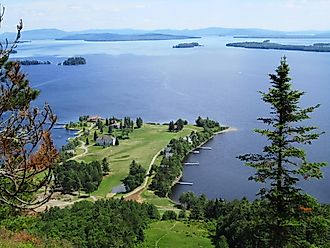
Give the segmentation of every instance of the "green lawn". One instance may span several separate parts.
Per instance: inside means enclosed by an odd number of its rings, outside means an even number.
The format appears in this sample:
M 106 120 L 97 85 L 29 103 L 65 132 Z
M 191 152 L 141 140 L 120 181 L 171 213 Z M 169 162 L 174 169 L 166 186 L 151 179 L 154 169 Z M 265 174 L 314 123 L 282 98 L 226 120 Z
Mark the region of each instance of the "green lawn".
M 149 228 L 146 231 L 145 240 L 143 244 L 138 247 L 143 248 L 172 248 L 176 247 L 181 248 L 208 248 L 214 247 L 211 242 L 209 237 L 208 230 L 202 226 L 202 224 L 191 222 L 165 221 L 159 221 L 151 224 Z
M 148 190 L 144 190 L 141 194 L 142 197 L 145 201 L 154 205 L 158 208 L 164 210 L 171 210 L 180 211 L 175 207 L 175 203 L 168 198 L 157 197 L 159 196 L 155 195 L 153 191 Z
M 110 175 L 104 178 L 101 183 L 98 190 L 93 193 L 94 196 L 100 196 L 104 197 L 111 192 L 112 188 L 121 184 L 121 180 L 127 176 L 130 164 L 132 160 L 135 160 L 147 169 L 154 156 L 163 148 L 168 144 L 171 139 L 189 135 L 194 130 L 200 130 L 200 128 L 190 125 L 186 126 L 183 130 L 177 133 L 172 133 L 167 131 L 167 125 L 155 125 L 145 124 L 141 129 L 135 129 L 133 133 L 130 133 L 130 138 L 125 140 L 120 140 L 120 145 L 103 148 L 104 147 L 90 146 L 88 148 L 88 152 L 85 157 L 81 157 L 77 160 L 82 160 L 86 162 L 90 162 L 94 160 L 101 160 L 106 157 L 110 161 L 111 171 Z M 92 138 L 90 135 L 89 139 L 92 145 Z M 85 140 L 85 137 L 81 137 L 81 140 Z M 94 132 L 93 128 L 90 133 Z

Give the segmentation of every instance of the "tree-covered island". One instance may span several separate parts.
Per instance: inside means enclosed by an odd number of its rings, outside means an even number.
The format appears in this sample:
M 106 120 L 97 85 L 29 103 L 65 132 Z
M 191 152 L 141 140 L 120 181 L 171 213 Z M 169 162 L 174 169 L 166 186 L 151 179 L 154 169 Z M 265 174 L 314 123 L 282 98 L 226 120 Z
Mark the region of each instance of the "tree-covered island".
M 62 65 L 68 66 L 77 65 L 82 65 L 86 64 L 86 59 L 82 57 L 72 57 L 70 58 L 69 58 L 64 61 L 63 61 Z M 58 64 L 61 65 L 61 64 L 62 63 Z
M 270 40 L 266 40 L 262 42 L 243 42 L 227 43 L 226 46 L 229 47 L 238 47 L 252 49 L 265 49 L 282 50 L 297 51 L 316 52 L 330 52 L 330 44 L 328 43 L 316 43 L 312 45 L 290 45 L 274 43 L 269 41 Z
M 197 42 L 192 42 L 190 43 L 181 43 L 177 45 L 174 45 L 173 48 L 190 48 L 202 46 Z
M 22 65 L 28 66 L 31 65 L 47 65 L 51 64 L 51 62 L 47 60 L 48 61 L 32 60 L 21 60 L 18 62 Z

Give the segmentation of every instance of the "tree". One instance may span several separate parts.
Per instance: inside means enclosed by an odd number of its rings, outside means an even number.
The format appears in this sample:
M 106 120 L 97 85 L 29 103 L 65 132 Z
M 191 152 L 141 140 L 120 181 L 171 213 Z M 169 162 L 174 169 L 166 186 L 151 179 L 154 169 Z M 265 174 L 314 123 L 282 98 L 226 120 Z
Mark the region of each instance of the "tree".
M 107 158 L 104 158 L 102 161 L 102 169 L 104 173 L 106 173 L 110 172 L 110 168 L 109 163 L 107 160 Z
M 123 181 L 124 184 L 127 192 L 131 191 L 143 183 L 146 172 L 146 170 L 139 164 L 138 164 L 134 159 L 130 165 L 129 173 L 128 175 Z
M 87 136 L 85 144 L 88 145 L 89 145 L 89 140 Z
M 309 206 L 305 196 L 297 184 L 300 179 L 321 178 L 322 174 L 320 168 L 326 165 L 325 163 L 309 163 L 306 159 L 306 153 L 301 147 L 302 145 L 309 144 L 314 140 L 318 139 L 321 134 L 314 131 L 318 128 L 311 126 L 302 126 L 300 122 L 310 118 L 309 114 L 313 112 L 319 105 L 314 106 L 303 109 L 298 106 L 299 102 L 304 93 L 291 88 L 289 73 L 289 68 L 285 57 L 281 59 L 280 64 L 276 70 L 276 74 L 270 74 L 271 87 L 267 93 L 261 93 L 263 101 L 271 105 L 270 117 L 259 118 L 262 122 L 270 127 L 269 129 L 255 129 L 255 131 L 265 137 L 269 140 L 269 144 L 264 147 L 262 154 L 246 154 L 238 157 L 247 163 L 245 164 L 256 169 L 256 173 L 249 179 L 258 182 L 267 183 L 268 188 L 265 186 L 260 189 L 259 195 L 265 200 L 268 205 L 269 211 L 267 215 L 269 218 L 268 223 L 270 243 L 275 247 L 285 247 L 290 241 L 290 234 L 297 226 L 297 220 L 302 207 L 307 209 Z
M 185 123 L 184 120 L 182 120 L 181 118 L 177 120 L 176 123 L 176 129 L 179 131 L 181 131 L 184 127 L 185 124 L 183 123 Z
M 172 120 L 169 124 L 169 129 L 167 129 L 171 132 L 173 132 L 175 130 L 175 126 L 173 121 Z
M 137 128 L 141 128 L 143 125 L 143 121 L 141 117 L 138 117 L 136 120 L 136 124 Z
M 98 132 L 94 131 L 93 138 L 94 141 L 96 141 L 98 137 L 97 133 Z
M 115 138 L 115 146 L 118 146 L 119 144 L 119 139 L 117 138 Z
M 45 104 L 43 109 L 31 107 L 30 103 L 38 97 L 39 91 L 31 88 L 28 80 L 25 74 L 21 72 L 21 68 L 19 62 L 14 62 L 8 61 L 10 55 L 16 47 L 19 41 L 23 27 L 22 19 L 17 26 L 17 35 L 15 40 L 11 43 L 1 44 L 0 51 L 0 129 L 0 204 L 5 204 L 13 206 L 17 208 L 33 208 L 46 202 L 51 197 L 53 185 L 51 181 L 53 174 L 53 170 L 58 159 L 58 153 L 54 146 L 50 135 L 50 131 L 56 121 L 56 117 L 53 113 L 49 105 Z M 3 19 L 5 8 L 0 6 L 0 24 Z

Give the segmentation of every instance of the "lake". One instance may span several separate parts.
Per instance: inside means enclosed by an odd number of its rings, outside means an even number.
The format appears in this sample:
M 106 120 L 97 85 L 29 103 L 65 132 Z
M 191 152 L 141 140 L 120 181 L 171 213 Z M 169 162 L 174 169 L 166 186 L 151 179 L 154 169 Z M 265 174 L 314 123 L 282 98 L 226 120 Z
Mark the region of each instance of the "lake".
M 310 161 L 330 161 L 330 102 L 329 98 L 330 86 L 330 53 L 260 50 L 224 47 L 227 42 L 243 40 L 226 37 L 206 37 L 201 39 L 188 41 L 197 41 L 204 46 L 190 49 L 173 49 L 172 46 L 185 41 L 96 42 L 70 41 L 37 41 L 19 45 L 17 57 L 30 57 L 51 61 L 53 65 L 26 66 L 22 68 L 27 72 L 32 85 L 41 90 L 41 94 L 35 104 L 50 103 L 61 122 L 76 121 L 80 115 L 101 115 L 105 117 L 114 115 L 119 117 L 130 116 L 134 118 L 140 116 L 146 121 L 155 122 L 166 122 L 180 118 L 193 122 L 199 115 L 215 119 L 224 124 L 235 127 L 239 130 L 219 135 L 207 144 L 214 149 L 201 151 L 200 154 L 191 154 L 187 159 L 191 161 L 198 161 L 200 166 L 185 167 L 183 180 L 193 182 L 194 186 L 175 186 L 172 197 L 176 200 L 183 191 L 193 191 L 198 194 L 205 193 L 209 198 L 221 197 L 229 200 L 245 196 L 251 199 L 255 198 L 259 185 L 247 180 L 254 170 L 245 167 L 236 157 L 241 154 L 260 151 L 266 141 L 251 130 L 256 127 L 263 127 L 256 118 L 267 115 L 269 108 L 260 98 L 259 90 L 264 91 L 269 87 L 268 73 L 273 73 L 282 56 L 286 56 L 291 68 L 291 75 L 295 89 L 306 91 L 301 103 L 302 107 L 321 103 L 321 107 L 314 113 L 309 123 L 316 125 L 327 133 L 307 149 Z M 300 186 L 323 202 L 330 202 L 330 167 L 323 169 L 325 177 L 323 180 L 302 182 Z M 82 54 L 87 60 L 87 64 L 83 66 L 68 67 L 56 65 L 67 57 Z M 328 42 L 328 40 L 288 40 L 274 39 L 271 41 L 287 44 L 309 44 L 319 42 Z

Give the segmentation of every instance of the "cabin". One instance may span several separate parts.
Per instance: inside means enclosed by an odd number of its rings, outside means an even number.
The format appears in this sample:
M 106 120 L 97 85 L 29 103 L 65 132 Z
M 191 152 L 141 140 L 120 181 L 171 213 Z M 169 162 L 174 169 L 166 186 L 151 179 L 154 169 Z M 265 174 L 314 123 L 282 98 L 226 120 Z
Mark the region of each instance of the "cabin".
M 116 139 L 115 137 L 109 136 L 101 136 L 96 139 L 96 145 L 99 146 L 104 146 L 104 147 L 108 146 L 115 145 Z

